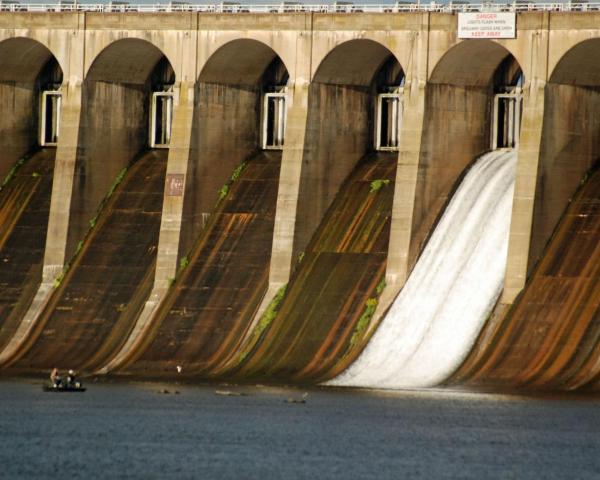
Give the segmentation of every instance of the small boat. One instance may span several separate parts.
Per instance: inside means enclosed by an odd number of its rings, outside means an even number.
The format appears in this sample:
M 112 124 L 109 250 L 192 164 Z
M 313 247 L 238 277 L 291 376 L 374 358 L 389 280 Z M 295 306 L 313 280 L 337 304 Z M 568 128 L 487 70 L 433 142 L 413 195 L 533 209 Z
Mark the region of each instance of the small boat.
M 43 391 L 48 392 L 85 392 L 86 388 L 82 386 L 79 382 L 78 382 L 73 385 L 59 384 L 47 384 L 43 386 Z

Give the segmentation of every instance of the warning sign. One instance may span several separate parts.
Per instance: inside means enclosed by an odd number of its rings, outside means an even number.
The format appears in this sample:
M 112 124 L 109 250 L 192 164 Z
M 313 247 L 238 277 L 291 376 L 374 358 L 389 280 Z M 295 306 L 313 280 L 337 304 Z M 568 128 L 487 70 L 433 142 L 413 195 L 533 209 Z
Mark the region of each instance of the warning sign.
M 462 39 L 489 38 L 498 38 L 505 39 L 516 38 L 516 14 L 513 12 L 481 12 L 477 13 L 458 13 L 458 37 Z
M 184 186 L 184 174 L 167 174 L 166 179 L 166 196 L 183 196 Z

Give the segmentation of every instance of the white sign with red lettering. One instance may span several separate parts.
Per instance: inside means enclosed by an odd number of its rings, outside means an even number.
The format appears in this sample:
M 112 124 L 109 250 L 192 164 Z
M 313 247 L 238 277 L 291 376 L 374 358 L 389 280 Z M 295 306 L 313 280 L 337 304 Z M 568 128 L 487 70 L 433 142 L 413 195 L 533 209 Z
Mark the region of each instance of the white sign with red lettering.
M 458 13 L 458 38 L 464 39 L 487 38 L 516 38 L 516 14 L 513 12 L 481 12 L 477 13 Z

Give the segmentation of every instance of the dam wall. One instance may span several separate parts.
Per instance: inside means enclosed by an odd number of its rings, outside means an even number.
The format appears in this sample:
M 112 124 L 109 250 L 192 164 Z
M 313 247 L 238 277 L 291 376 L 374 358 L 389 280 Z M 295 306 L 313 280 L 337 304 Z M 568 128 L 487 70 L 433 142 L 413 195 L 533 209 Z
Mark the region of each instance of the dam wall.
M 526 81 L 524 95 L 546 84 L 551 68 L 542 64 L 552 38 L 564 48 L 565 40 L 573 46 L 588 34 L 596 13 L 579 14 L 536 12 L 518 14 L 516 40 L 462 42 L 456 38 L 456 15 L 438 13 L 356 14 L 218 14 L 184 13 L 129 14 L 84 12 L 74 13 L 12 13 L 0 14 L 0 38 L 25 37 L 42 44 L 51 52 L 64 72 L 63 90 L 70 90 L 65 103 L 76 102 L 80 111 L 77 128 L 78 165 L 86 162 L 86 150 L 111 147 L 109 167 L 101 173 L 106 177 L 74 203 L 87 203 L 80 215 L 84 217 L 97 201 L 112 177 L 140 146 L 147 131 L 146 104 L 134 101 L 161 55 L 172 65 L 176 97 L 173 130 L 174 141 L 180 128 L 186 131 L 182 142 L 190 146 L 186 165 L 180 165 L 187 184 L 184 210 L 191 232 L 182 236 L 181 250 L 185 251 L 215 200 L 215 188 L 223 184 L 228 173 L 257 144 L 257 123 L 244 102 L 253 103 L 251 91 L 268 64 L 277 56 L 290 74 L 287 81 L 290 115 L 286 128 L 304 131 L 298 144 L 284 147 L 284 158 L 300 150 L 306 166 L 302 172 L 296 168 L 297 212 L 290 216 L 279 208 L 276 234 L 289 235 L 292 227 L 294 240 L 274 239 L 289 264 L 294 253 L 301 251 L 349 170 L 335 161 L 333 169 L 327 151 L 345 153 L 339 156 L 352 167 L 368 148 L 371 125 L 357 112 L 372 109 L 365 98 L 360 105 L 361 88 L 366 92 L 376 70 L 389 54 L 394 56 L 405 73 L 404 115 L 419 122 L 404 122 L 405 137 L 412 137 L 416 128 L 424 136 L 419 145 L 408 147 L 414 138 L 406 138 L 399 149 L 412 148 L 420 166 L 405 187 L 418 189 L 417 204 L 407 209 L 411 218 L 398 218 L 391 229 L 410 230 L 409 240 L 399 238 L 409 232 L 392 233 L 392 238 L 413 251 L 397 254 L 388 269 L 391 282 L 400 284 L 421 248 L 422 240 L 439 212 L 435 205 L 443 205 L 458 173 L 464 168 L 464 159 L 454 163 L 447 141 L 461 142 L 470 161 L 488 148 L 489 127 L 484 120 L 489 116 L 490 77 L 509 53 L 522 68 Z M 113 115 L 108 128 L 102 108 L 94 108 L 95 97 L 106 106 L 111 98 L 124 115 Z M 178 122 L 179 111 L 192 105 L 192 122 Z M 231 158 L 232 165 L 224 165 L 221 173 L 216 173 L 214 157 Z M 433 140 L 439 125 L 450 125 L 449 134 Z M 205 129 L 202 115 L 214 117 L 220 110 L 223 121 L 211 121 Z M 300 229 L 281 224 L 285 219 L 297 226 L 296 217 L 304 220 Z M 70 232 L 83 222 L 71 217 Z M 63 251 L 74 245 L 63 238 Z M 89 167 L 77 166 L 80 178 Z M 201 189 L 193 180 L 210 182 Z M 239 152 L 222 156 L 222 148 Z M 64 263 L 64 253 L 56 258 L 58 264 Z M 311 202 L 301 201 L 308 191 Z M 287 161 L 282 164 L 284 181 Z M 94 135 L 106 141 L 95 142 Z M 224 134 L 231 142 L 222 142 Z
M 517 167 L 502 304 L 510 306 L 521 291 L 580 181 L 598 158 L 599 123 L 595 114 L 600 84 L 600 63 L 591 61 L 598 46 L 600 14 L 535 11 L 516 14 L 516 38 L 500 40 L 459 40 L 456 14 L 435 12 L 393 13 L 216 13 L 0 12 L 0 65 L 6 66 L 0 80 L 0 105 L 7 108 L 0 125 L 9 140 L 0 167 L 5 171 L 38 142 L 40 92 L 52 83 L 62 98 L 41 289 L 15 342 L 27 339 L 53 293 L 51 285 L 71 259 L 114 180 L 148 149 L 163 148 L 167 157 L 165 183 L 152 287 L 135 323 L 126 327 L 135 345 L 155 322 L 171 285 L 181 277 L 181 264 L 197 246 L 235 169 L 265 148 L 282 151 L 269 255 L 261 250 L 261 259 L 268 259 L 268 284 L 252 295 L 252 307 L 239 331 L 250 332 L 279 289 L 289 281 L 299 258 L 307 248 L 347 179 L 373 150 L 378 133 L 374 119 L 378 95 L 393 90 L 400 97 L 402 118 L 397 142 L 390 151 L 396 162 L 388 241 L 383 253 L 386 284 L 374 318 L 379 318 L 400 291 L 462 176 L 477 157 L 493 149 L 493 97 L 505 86 L 517 87 L 522 97 Z M 285 102 L 285 142 L 265 146 L 265 94 L 280 94 Z M 158 146 L 149 141 L 156 128 L 151 119 L 157 93 L 171 97 L 169 142 Z M 29 56 L 21 57 L 13 46 L 27 43 Z M 20 350 L 13 342 L 8 351 Z

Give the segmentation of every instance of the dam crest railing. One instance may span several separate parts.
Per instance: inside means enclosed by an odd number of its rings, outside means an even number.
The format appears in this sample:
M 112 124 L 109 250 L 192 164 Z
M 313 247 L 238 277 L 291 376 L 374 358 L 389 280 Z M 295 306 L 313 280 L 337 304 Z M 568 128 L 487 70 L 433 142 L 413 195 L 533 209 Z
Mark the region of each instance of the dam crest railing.
M 521 1 L 509 3 L 492 2 L 480 3 L 472 3 L 461 1 L 443 3 L 433 2 L 398 2 L 390 4 L 357 4 L 342 1 L 330 4 L 306 4 L 298 2 L 288 2 L 268 4 L 245 4 L 234 2 L 224 2 L 217 4 L 197 4 L 182 2 L 135 4 L 121 1 L 105 3 L 85 3 L 69 2 L 47 3 L 22 3 L 15 0 L 1 0 L 0 11 L 19 12 L 71 12 L 76 11 L 87 12 L 126 13 L 197 12 L 206 13 L 302 13 L 306 12 L 325 13 L 388 13 L 433 12 L 453 13 L 464 12 L 512 12 L 545 11 L 572 12 L 600 11 L 600 3 L 578 2 L 525 2 Z

